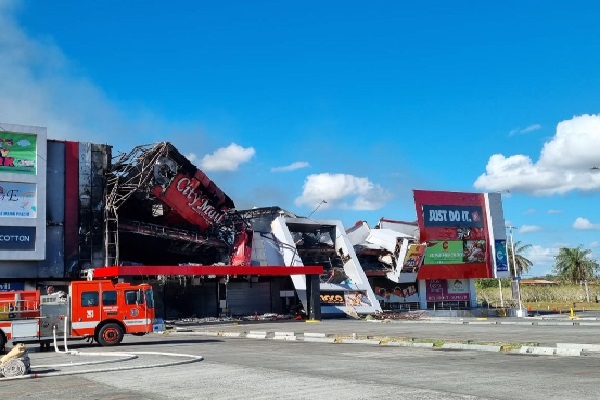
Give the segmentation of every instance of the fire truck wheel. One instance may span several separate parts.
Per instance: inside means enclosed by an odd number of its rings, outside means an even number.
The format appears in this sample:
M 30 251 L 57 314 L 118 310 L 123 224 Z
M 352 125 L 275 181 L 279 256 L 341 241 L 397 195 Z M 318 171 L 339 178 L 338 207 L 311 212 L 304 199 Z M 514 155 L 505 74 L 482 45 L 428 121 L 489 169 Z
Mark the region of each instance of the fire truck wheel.
M 123 330 L 118 324 L 114 323 L 110 323 L 101 327 L 98 333 L 98 341 L 100 345 L 105 346 L 110 346 L 119 344 L 123 338 Z
M 5 350 L 6 340 L 3 333 L 0 330 L 0 352 L 3 352 Z

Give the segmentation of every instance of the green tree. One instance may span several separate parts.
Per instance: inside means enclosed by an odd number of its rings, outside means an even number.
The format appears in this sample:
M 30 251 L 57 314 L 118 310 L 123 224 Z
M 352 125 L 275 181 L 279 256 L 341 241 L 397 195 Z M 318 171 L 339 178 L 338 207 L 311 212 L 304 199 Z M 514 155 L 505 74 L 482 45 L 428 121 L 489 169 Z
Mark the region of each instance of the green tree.
M 507 250 L 507 254 L 510 266 L 510 272 L 513 277 L 514 275 L 515 266 L 513 266 L 513 254 L 512 247 L 514 247 L 514 251 L 515 255 L 514 260 L 516 265 L 517 275 L 520 276 L 528 272 L 533 263 L 522 254 L 530 248 L 531 248 L 531 244 L 522 244 L 521 241 L 514 242 L 514 246 L 510 246 L 510 242 L 508 243 Z
M 593 277 L 600 267 L 596 260 L 590 259 L 591 249 L 582 249 L 582 245 L 575 248 L 560 248 L 559 252 L 555 257 L 555 264 L 553 270 L 561 279 L 569 280 L 574 283 L 580 282 L 584 282 Z

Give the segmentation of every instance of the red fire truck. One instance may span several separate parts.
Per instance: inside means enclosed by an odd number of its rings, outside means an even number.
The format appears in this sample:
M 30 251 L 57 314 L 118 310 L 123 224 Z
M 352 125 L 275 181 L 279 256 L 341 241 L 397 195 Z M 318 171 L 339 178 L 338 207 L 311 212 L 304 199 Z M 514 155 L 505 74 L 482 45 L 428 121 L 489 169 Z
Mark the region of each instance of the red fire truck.
M 122 341 L 124 334 L 142 335 L 151 332 L 155 318 L 153 291 L 149 284 L 132 285 L 128 283 L 115 283 L 109 280 L 92 280 L 90 281 L 75 281 L 70 284 L 67 293 L 63 292 L 41 295 L 38 290 L 7 292 L 0 292 L 0 351 L 7 342 L 39 343 L 49 347 L 55 335 L 60 338 L 64 336 L 71 338 L 91 338 L 104 346 L 116 345 Z

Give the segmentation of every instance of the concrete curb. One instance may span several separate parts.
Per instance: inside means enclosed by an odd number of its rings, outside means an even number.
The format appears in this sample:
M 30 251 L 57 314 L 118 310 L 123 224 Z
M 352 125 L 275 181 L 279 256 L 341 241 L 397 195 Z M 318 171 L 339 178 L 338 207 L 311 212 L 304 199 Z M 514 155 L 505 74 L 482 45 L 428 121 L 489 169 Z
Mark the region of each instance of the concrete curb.
M 400 341 L 388 340 L 378 340 L 371 337 L 363 339 L 354 337 L 350 338 L 332 334 L 308 332 L 303 333 L 255 331 L 243 332 L 211 331 L 194 331 L 190 329 L 180 329 L 164 333 L 165 335 L 172 334 L 209 336 L 218 336 L 232 338 L 244 338 L 253 339 L 310 342 L 315 343 L 342 344 L 351 344 L 374 345 L 388 347 L 410 347 L 436 349 L 434 343 L 428 342 Z M 523 346 L 518 350 L 510 351 L 515 354 L 553 356 L 583 356 L 587 352 L 592 352 L 600 353 L 600 345 L 592 344 L 562 343 L 557 343 L 557 347 Z M 449 349 L 494 352 L 502 352 L 502 345 L 473 344 L 469 343 L 445 342 L 440 349 Z M 516 321 L 510 321 L 511 326 Z
M 474 350 L 482 351 L 495 352 L 501 352 L 501 345 L 485 345 L 473 344 L 451 343 L 444 343 L 441 348 L 448 349 Z
M 411 347 L 428 348 L 432 348 L 434 347 L 434 343 L 428 342 L 396 342 L 392 341 L 384 344 L 385 346 L 396 347 Z
M 587 344 L 565 343 L 557 343 L 557 348 L 578 349 L 583 351 L 594 352 L 600 352 L 600 345 L 596 344 Z
M 271 339 L 278 340 L 295 341 L 298 339 L 297 338 L 294 332 L 275 332 L 273 338 Z
M 250 331 L 250 332 L 246 334 L 246 338 L 259 339 L 266 339 L 267 337 L 267 332 L 265 331 Z
M 538 347 L 526 346 L 522 346 L 519 352 L 521 354 L 542 355 L 554 355 L 556 351 L 556 348 L 550 347 Z
M 376 340 L 372 340 L 364 339 L 366 340 L 360 339 L 342 339 L 340 343 L 347 344 L 363 344 L 380 345 L 382 341 Z
M 310 337 L 304 337 L 303 341 L 305 342 L 309 342 L 328 343 L 335 343 L 335 339 L 334 338 L 318 337 L 312 337 L 308 336 Z

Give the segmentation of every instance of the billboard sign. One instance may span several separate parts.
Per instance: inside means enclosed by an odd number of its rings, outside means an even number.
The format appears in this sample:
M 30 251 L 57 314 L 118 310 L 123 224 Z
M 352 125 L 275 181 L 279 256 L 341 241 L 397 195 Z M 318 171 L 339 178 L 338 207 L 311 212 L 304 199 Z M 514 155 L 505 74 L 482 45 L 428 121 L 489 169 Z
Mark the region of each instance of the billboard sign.
M 37 218 L 37 200 L 36 185 L 33 183 L 23 183 L 0 181 L 0 217 L 21 218 Z
M 487 278 L 493 276 L 490 249 L 490 239 L 488 231 L 489 218 L 484 194 L 455 192 L 414 190 L 414 195 L 421 242 L 428 243 L 423 264 L 418 272 L 417 279 L 432 280 L 474 278 Z
M 0 172 L 4 172 L 30 174 L 36 174 L 37 144 L 37 136 L 34 134 L 27 134 L 4 131 L 0 131 Z

